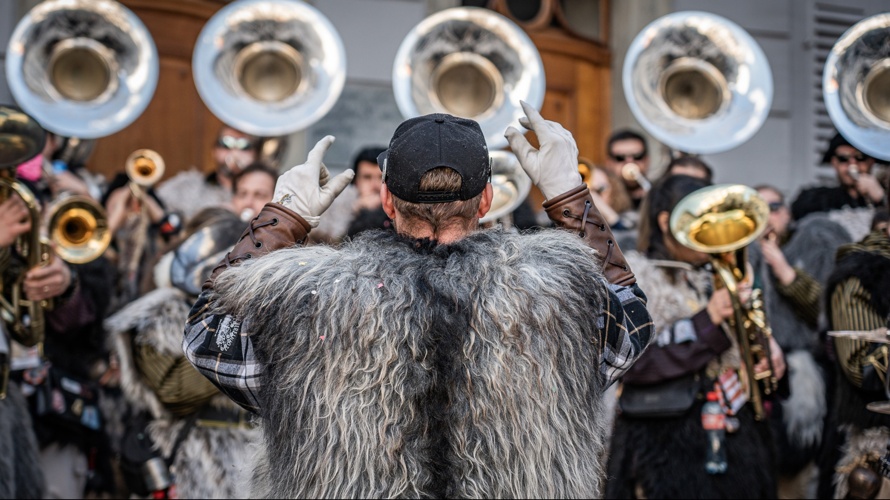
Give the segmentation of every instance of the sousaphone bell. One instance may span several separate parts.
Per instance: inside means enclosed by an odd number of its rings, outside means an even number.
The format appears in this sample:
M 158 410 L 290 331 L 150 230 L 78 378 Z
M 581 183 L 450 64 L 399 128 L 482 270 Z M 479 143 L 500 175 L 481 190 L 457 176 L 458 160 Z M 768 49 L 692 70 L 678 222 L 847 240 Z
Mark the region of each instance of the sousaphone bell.
M 768 61 L 761 48 L 747 32 L 729 20 L 711 13 L 695 11 L 683 11 L 664 16 L 652 22 L 637 35 L 628 49 L 622 73 L 623 87 L 630 109 L 642 126 L 658 140 L 676 150 L 687 153 L 708 154 L 729 150 L 749 140 L 765 122 L 773 98 L 773 81 Z
M 823 70 L 823 99 L 830 118 L 840 134 L 859 150 L 871 156 L 884 160 L 890 160 L 890 41 L 890 12 L 869 17 L 857 23 L 844 33 L 834 45 L 830 51 Z
M 341 94 L 346 79 L 346 57 L 342 40 L 331 22 L 319 11 L 305 2 L 292 0 L 239 0 L 225 6 L 207 21 L 198 38 L 192 59 L 193 76 L 200 97 L 214 115 L 227 125 L 257 136 L 279 136 L 307 128 L 328 113 Z
M 142 114 L 154 94 L 158 77 L 158 58 L 156 49 L 148 30 L 134 13 L 117 2 L 109 0 L 51 0 L 40 3 L 28 12 L 16 26 L 10 39 L 5 68 L 10 90 L 17 103 L 46 129 L 62 136 L 89 139 L 107 136 L 126 127 Z

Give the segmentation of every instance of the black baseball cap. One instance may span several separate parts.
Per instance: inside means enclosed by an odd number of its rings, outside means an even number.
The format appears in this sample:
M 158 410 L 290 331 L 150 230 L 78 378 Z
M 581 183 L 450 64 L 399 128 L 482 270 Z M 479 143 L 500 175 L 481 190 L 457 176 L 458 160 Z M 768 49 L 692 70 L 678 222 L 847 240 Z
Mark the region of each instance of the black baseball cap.
M 398 126 L 387 149 L 378 156 L 378 163 L 383 173 L 383 181 L 396 197 L 412 203 L 443 203 L 471 199 L 483 191 L 490 178 L 490 161 L 485 138 L 478 123 L 472 120 L 438 113 L 408 119 Z M 427 172 L 438 167 L 449 167 L 461 176 L 462 182 L 460 191 L 419 192 L 421 177 Z

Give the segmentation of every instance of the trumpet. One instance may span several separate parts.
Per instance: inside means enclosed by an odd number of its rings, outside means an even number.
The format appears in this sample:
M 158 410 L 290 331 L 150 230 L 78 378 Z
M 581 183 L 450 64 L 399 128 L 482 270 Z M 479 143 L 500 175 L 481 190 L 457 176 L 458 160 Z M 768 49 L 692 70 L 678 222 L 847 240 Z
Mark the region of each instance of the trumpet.
M 630 162 L 623 165 L 621 171 L 622 178 L 629 183 L 632 188 L 635 185 L 643 189 L 643 191 L 648 192 L 651 188 L 651 183 L 642 172 L 638 164 Z
M 766 229 L 769 212 L 768 204 L 752 188 L 737 184 L 723 184 L 702 188 L 683 198 L 670 215 L 670 229 L 677 241 L 689 248 L 710 254 L 715 276 L 715 288 L 724 287 L 728 290 L 732 301 L 734 313 L 728 322 L 737 339 L 743 362 L 747 384 L 757 421 L 765 418 L 763 396 L 773 394 L 778 389 L 778 381 L 772 364 L 770 341 L 772 333 L 766 318 L 760 290 L 755 290 L 749 303 L 743 303 L 739 296 L 739 284 L 746 278 L 744 268 L 747 262 L 747 246 L 762 235 Z M 768 366 L 767 370 L 755 373 L 754 367 L 765 359 Z
M 131 190 L 139 200 L 145 195 L 145 191 L 153 186 L 162 178 L 165 171 L 165 163 L 163 159 L 156 151 L 149 149 L 138 149 L 129 155 L 125 163 L 125 171 L 130 181 L 129 186 Z

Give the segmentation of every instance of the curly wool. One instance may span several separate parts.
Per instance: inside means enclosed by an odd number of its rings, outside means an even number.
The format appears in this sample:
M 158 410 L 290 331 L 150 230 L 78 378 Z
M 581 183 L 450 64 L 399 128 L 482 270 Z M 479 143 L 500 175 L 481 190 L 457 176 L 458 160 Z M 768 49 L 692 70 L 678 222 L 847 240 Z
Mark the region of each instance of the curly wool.
M 254 494 L 276 497 L 595 497 L 601 493 L 605 431 L 599 370 L 602 342 L 595 320 L 603 309 L 607 287 L 594 251 L 569 232 L 548 230 L 527 236 L 494 231 L 477 232 L 453 245 L 424 245 L 387 232 L 367 232 L 338 249 L 320 246 L 281 250 L 223 273 L 216 283 L 218 308 L 240 316 L 266 369 L 262 394 L 266 455 L 257 475 Z
M 134 344 L 149 345 L 160 353 L 170 356 L 183 356 L 181 345 L 181 332 L 188 316 L 190 298 L 177 288 L 159 288 L 132 302 L 105 321 L 112 348 L 120 360 L 121 387 L 128 404 L 136 410 L 148 410 L 154 418 L 149 426 L 149 434 L 163 457 L 169 457 L 185 420 L 172 416 L 152 390 L 143 381 L 134 360 L 132 348 Z M 191 429 L 178 450 L 172 466 L 176 474 L 176 487 L 181 498 L 243 498 L 247 496 L 252 464 L 250 451 L 260 440 L 260 430 L 236 427 L 227 428 L 205 427 L 198 425 Z M 231 408 L 236 406 L 225 396 L 219 393 L 208 403 L 216 407 Z

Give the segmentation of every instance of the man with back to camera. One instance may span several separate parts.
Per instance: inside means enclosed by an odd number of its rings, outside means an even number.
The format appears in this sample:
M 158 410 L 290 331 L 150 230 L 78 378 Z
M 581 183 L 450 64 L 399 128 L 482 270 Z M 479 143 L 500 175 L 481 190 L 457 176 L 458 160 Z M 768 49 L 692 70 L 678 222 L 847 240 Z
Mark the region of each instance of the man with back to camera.
M 578 174 L 577 148 L 571 134 L 524 103 L 523 126 L 535 132 L 541 145 L 537 150 L 512 126 L 505 133 L 522 166 L 548 199 L 543 208 L 560 228 L 526 234 L 478 229 L 478 219 L 488 211 L 492 198 L 488 150 L 477 122 L 439 113 L 403 121 L 379 160 L 383 173 L 382 202 L 397 231 L 368 231 L 338 247 L 293 245 L 302 241 L 337 194 L 350 182 L 351 170 L 331 178 L 321 160 L 334 138 L 325 136 L 310 152 L 306 163 L 281 175 L 273 198 L 210 277 L 187 322 L 183 347 L 191 362 L 235 401 L 262 418 L 266 451 L 255 478 L 255 495 L 274 497 L 582 497 L 601 496 L 604 445 L 607 440 L 602 392 L 634 362 L 650 341 L 651 323 L 644 296 Z

